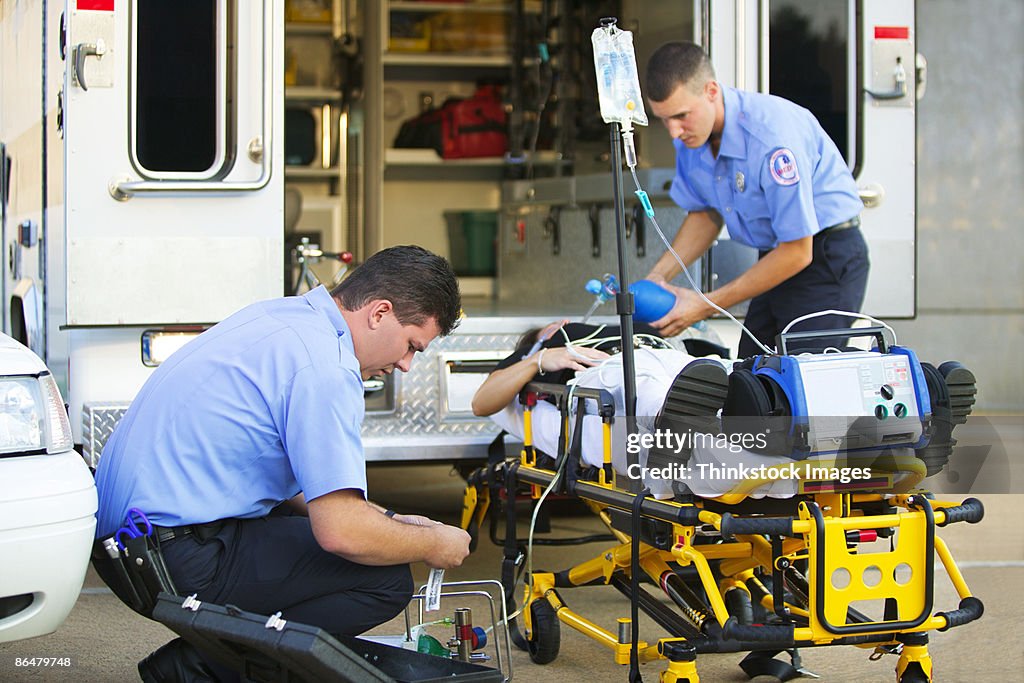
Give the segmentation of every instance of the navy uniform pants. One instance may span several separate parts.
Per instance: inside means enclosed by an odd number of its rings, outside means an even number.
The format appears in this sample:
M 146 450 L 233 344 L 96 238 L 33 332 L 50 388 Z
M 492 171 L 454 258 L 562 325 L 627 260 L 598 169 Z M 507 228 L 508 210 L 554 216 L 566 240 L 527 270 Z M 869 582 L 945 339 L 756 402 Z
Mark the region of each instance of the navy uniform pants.
M 197 594 L 198 599 L 222 605 L 231 604 L 247 611 L 268 615 L 280 611 L 285 620 L 316 626 L 332 634 L 357 635 L 391 619 L 402 611 L 411 599 L 413 582 L 409 565 L 364 566 L 324 551 L 314 539 L 309 519 L 302 516 L 272 515 L 264 518 L 226 520 L 211 532 L 181 537 L 162 544 L 162 554 L 180 595 Z
M 400 614 L 412 597 L 413 583 L 409 565 L 373 567 L 361 565 L 324 551 L 315 540 L 308 517 L 275 513 L 271 516 L 248 520 L 234 519 L 193 527 L 194 533 L 161 543 L 161 552 L 179 595 L 197 594 L 200 600 L 222 605 L 229 604 L 254 613 L 270 615 L 280 611 L 285 620 L 316 626 L 332 634 L 357 635 Z M 240 675 L 204 655 L 180 637 L 166 644 L 138 664 L 143 683 L 231 683 L 244 680 Z
M 776 346 L 776 337 L 789 322 L 803 315 L 830 309 L 859 313 L 864 298 L 869 268 L 867 246 L 858 226 L 844 229 L 830 229 L 819 232 L 813 239 L 813 260 L 806 268 L 771 290 L 752 299 L 744 323 L 749 330 L 763 343 L 770 347 Z M 848 328 L 855 320 L 841 316 L 823 316 L 797 324 L 791 331 L 803 331 Z M 801 341 L 789 351 L 819 351 L 828 346 L 841 346 L 845 344 L 845 335 L 818 341 Z M 763 352 L 745 333 L 741 338 L 738 356 L 743 359 Z

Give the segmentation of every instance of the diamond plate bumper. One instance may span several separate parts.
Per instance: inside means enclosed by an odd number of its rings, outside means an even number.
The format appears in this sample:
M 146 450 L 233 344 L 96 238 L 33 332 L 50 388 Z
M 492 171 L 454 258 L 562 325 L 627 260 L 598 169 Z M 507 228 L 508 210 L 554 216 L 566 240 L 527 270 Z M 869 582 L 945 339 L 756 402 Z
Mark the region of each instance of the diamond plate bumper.
M 433 342 L 424 353 L 417 357 L 409 373 L 388 379 L 396 379 L 394 409 L 378 411 L 368 409 L 362 432 L 366 461 L 420 461 L 486 458 L 486 448 L 500 431 L 489 419 L 474 417 L 462 404 L 454 405 L 448 370 L 453 360 L 464 356 L 502 358 L 514 348 L 521 332 L 504 332 L 495 334 L 457 333 Z M 129 406 L 127 402 L 93 402 L 83 405 L 83 454 L 90 467 L 96 467 L 105 443 Z M 526 320 L 522 323 L 531 325 L 536 321 Z

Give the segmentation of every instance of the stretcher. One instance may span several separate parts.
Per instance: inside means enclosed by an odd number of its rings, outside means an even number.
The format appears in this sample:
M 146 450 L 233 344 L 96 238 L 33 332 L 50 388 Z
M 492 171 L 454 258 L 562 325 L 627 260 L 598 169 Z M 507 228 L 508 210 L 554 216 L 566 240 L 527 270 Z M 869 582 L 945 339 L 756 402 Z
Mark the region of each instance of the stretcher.
M 793 494 L 784 498 L 755 498 L 751 493 L 778 482 L 755 477 L 735 482 L 728 492 L 709 497 L 696 495 L 681 481 L 673 481 L 671 497 L 657 498 L 613 465 L 612 425 L 619 417 L 607 390 L 532 383 L 521 392 L 523 447 L 518 457 L 508 458 L 496 447 L 488 465 L 468 477 L 462 522 L 476 540 L 490 515 L 490 538 L 504 546 L 502 577 L 510 614 L 521 609 L 511 626 L 512 640 L 538 664 L 551 664 L 559 654 L 561 624 L 577 630 L 610 650 L 614 663 L 636 670 L 639 663 L 667 660 L 661 683 L 698 682 L 698 654 L 750 652 L 740 665 L 749 675 L 770 674 L 785 680 L 796 675 L 795 665 L 774 658 L 778 653 L 810 647 L 849 645 L 872 650 L 871 660 L 896 655 L 895 676 L 898 683 L 932 681 L 933 664 L 928 652 L 929 633 L 958 627 L 982 617 L 983 603 L 973 595 L 938 530 L 952 523 L 981 521 L 984 511 L 980 500 L 940 501 L 922 487 L 926 477 L 943 468 L 955 443 L 951 431 L 970 414 L 977 393 L 972 373 L 957 362 L 936 367 L 912 359 L 913 381 L 924 401 L 916 418 L 921 432 L 882 433 L 875 448 L 853 448 L 830 453 L 785 442 L 798 451 L 778 458 Z M 550 492 L 582 500 L 607 528 L 609 543 L 587 561 L 556 572 L 526 572 L 525 545 L 517 538 L 516 523 Z M 675 377 L 656 424 L 721 431 L 742 384 L 712 365 L 695 360 Z M 566 604 L 561 595 L 574 587 L 611 585 L 629 599 L 631 613 L 613 625 L 599 625 Z M 534 448 L 532 414 L 545 400 L 553 403 L 562 416 L 557 452 L 548 456 Z M 604 462 L 590 465 L 581 454 L 583 415 L 599 415 Z M 936 561 L 941 564 L 960 599 L 956 605 L 935 605 Z M 694 454 L 650 449 L 648 463 L 684 466 Z M 665 633 L 643 639 L 633 627 L 642 609 Z M 833 470 L 857 464 L 867 469 L 862 478 L 840 481 Z M 780 417 L 783 392 L 776 392 L 759 417 Z M 787 415 L 790 437 L 801 415 Z M 760 361 L 742 366 L 756 375 Z M 500 519 L 504 520 L 504 539 L 496 537 Z M 651 583 L 663 596 L 652 594 Z

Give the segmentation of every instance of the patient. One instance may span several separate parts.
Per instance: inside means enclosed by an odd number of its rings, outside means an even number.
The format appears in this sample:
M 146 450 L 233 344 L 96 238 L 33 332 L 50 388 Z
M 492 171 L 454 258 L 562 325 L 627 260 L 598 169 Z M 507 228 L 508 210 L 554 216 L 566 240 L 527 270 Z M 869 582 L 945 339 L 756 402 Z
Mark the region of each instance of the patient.
M 501 362 L 478 389 L 471 404 L 476 415 L 489 416 L 503 429 L 521 440 L 524 436 L 523 421 L 524 407 L 516 397 L 530 381 L 567 384 L 607 390 L 614 399 L 617 417 L 626 414 L 619 327 L 586 325 L 561 321 L 525 334 L 516 351 Z M 677 349 L 646 326 L 638 325 L 634 336 L 636 379 L 636 434 L 628 442 L 625 420 L 614 420 L 612 427 L 612 466 L 621 475 L 638 473 L 636 469 L 628 471 L 627 444 L 631 444 L 641 468 L 647 467 L 648 450 L 642 436 L 655 434 L 668 401 L 685 401 L 695 385 L 708 380 L 724 393 L 732 363 L 719 357 L 701 358 Z M 747 468 L 774 467 L 794 462 L 787 456 L 756 453 L 709 439 L 696 439 L 684 448 L 669 447 L 670 460 L 692 467 L 682 490 L 707 498 L 736 492 L 741 486 L 750 497 L 785 498 L 796 494 L 798 483 L 793 477 L 764 482 L 747 488 L 737 478 L 700 476 L 714 470 L 719 472 L 742 465 Z M 556 455 L 563 420 L 555 404 L 541 401 L 532 410 L 533 446 L 545 454 Z M 588 465 L 602 466 L 604 453 L 603 437 L 596 402 L 587 400 L 583 422 L 581 459 Z M 682 488 L 671 479 L 643 476 L 643 481 L 655 498 L 670 498 Z M 872 462 L 878 453 L 844 454 L 846 463 Z M 708 402 L 707 416 L 713 418 L 721 407 Z M 893 449 L 893 455 L 913 456 L 911 449 Z M 833 458 L 826 455 L 807 458 L 810 464 Z M 660 465 L 665 462 L 665 452 L 662 448 Z
M 513 353 L 500 362 L 475 393 L 472 402 L 473 413 L 478 416 L 491 416 L 505 408 L 529 382 L 534 380 L 565 384 L 574 372 L 595 366 L 610 356 L 607 352 L 587 346 L 576 348 L 578 354 L 572 354 L 564 343 L 569 331 L 564 329 L 569 324 L 568 320 L 554 322 L 543 328 L 531 330 L 525 333 Z
M 474 414 L 491 417 L 503 429 L 518 438 L 523 439 L 523 407 L 515 397 L 531 381 L 563 384 L 572 383 L 581 387 L 606 389 L 614 399 L 617 416 L 625 413 L 620 331 L 618 326 L 601 326 L 572 323 L 563 320 L 525 334 L 515 352 L 501 362 L 475 393 L 472 404 Z M 696 357 L 674 347 L 647 325 L 637 324 L 634 330 L 634 358 L 636 371 L 637 425 L 639 433 L 650 433 L 675 377 Z M 541 401 L 532 411 L 533 445 L 546 454 L 557 454 L 561 420 L 557 407 Z M 596 402 L 588 401 L 583 424 L 582 456 L 586 464 L 600 466 L 603 462 L 603 442 Z M 626 425 L 622 419 L 613 423 L 613 467 L 622 474 L 627 470 Z M 672 497 L 671 480 L 644 479 L 656 497 Z M 639 455 L 640 466 L 646 466 L 647 448 L 640 448 Z
M 601 365 L 620 352 L 621 335 L 619 326 L 591 325 L 560 320 L 543 328 L 527 331 L 512 354 L 500 362 L 474 395 L 472 406 L 475 416 L 490 416 L 504 409 L 518 394 L 525 385 L 534 380 L 548 383 L 567 384 L 579 373 Z M 635 348 L 673 352 L 666 356 L 677 360 L 691 360 L 695 357 L 679 350 L 650 326 L 638 323 L 634 327 L 634 344 Z M 680 344 L 686 349 L 693 340 L 686 340 Z M 614 384 L 621 387 L 621 373 Z M 662 394 L 658 399 L 657 408 L 661 408 Z

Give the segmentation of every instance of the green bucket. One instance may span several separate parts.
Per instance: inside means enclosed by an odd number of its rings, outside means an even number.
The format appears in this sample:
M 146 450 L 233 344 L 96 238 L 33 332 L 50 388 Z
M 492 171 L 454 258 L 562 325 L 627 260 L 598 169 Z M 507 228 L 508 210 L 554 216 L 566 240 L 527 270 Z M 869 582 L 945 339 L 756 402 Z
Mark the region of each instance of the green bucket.
M 448 215 L 458 220 L 449 220 L 449 236 L 451 261 L 456 274 L 462 276 L 494 276 L 496 271 L 496 242 L 498 222 L 498 214 L 494 211 L 463 211 Z

